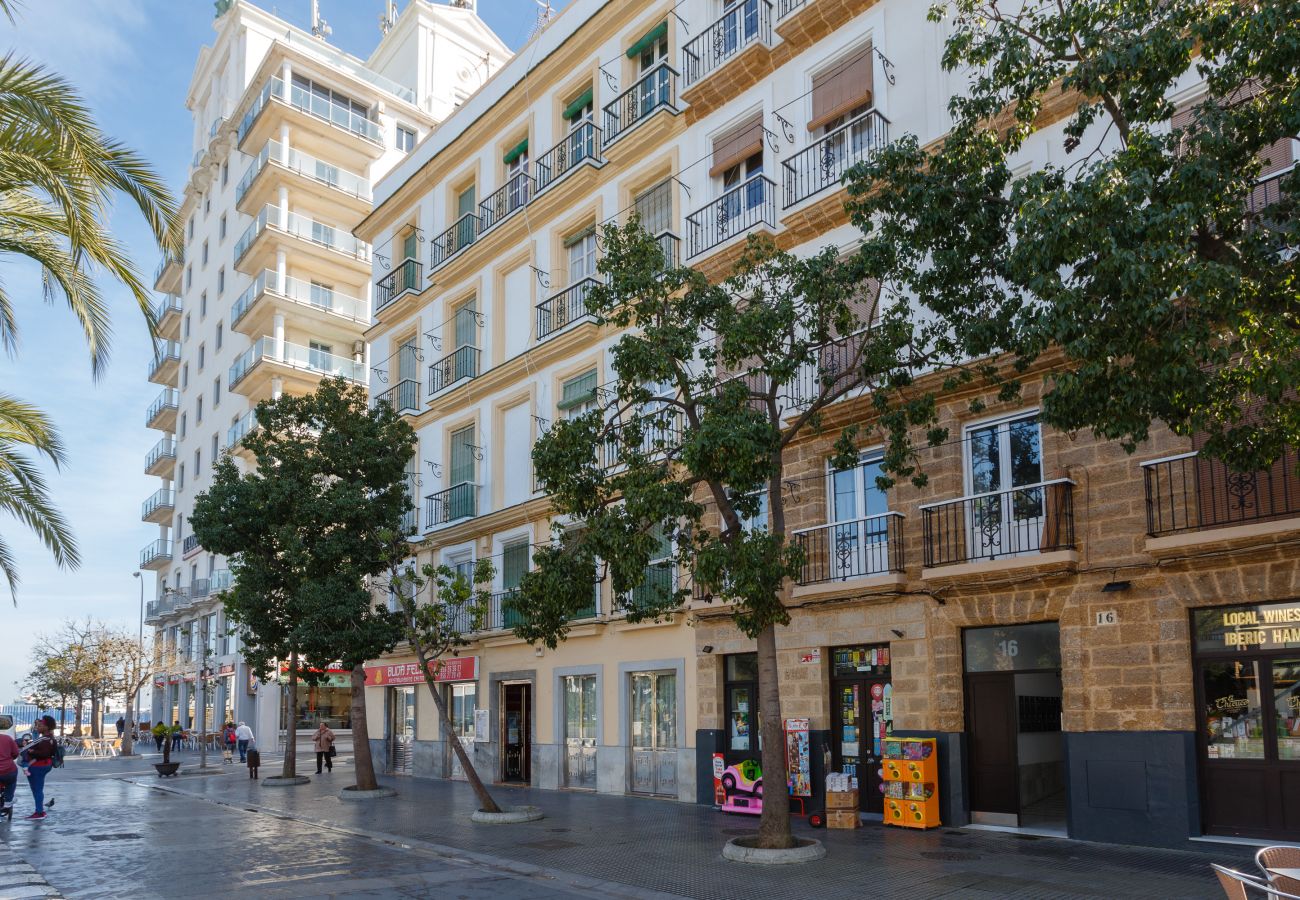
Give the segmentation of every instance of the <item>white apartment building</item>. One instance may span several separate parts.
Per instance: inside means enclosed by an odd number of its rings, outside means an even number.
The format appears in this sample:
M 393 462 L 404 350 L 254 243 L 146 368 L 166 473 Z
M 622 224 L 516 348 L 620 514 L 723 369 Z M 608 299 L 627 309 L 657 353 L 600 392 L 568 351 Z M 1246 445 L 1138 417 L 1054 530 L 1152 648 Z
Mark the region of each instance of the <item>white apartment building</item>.
M 217 595 L 231 583 L 225 560 L 204 550 L 186 527 L 195 496 L 209 486 L 213 461 L 225 452 L 250 465 L 240 439 L 256 426 L 253 409 L 260 400 L 311 391 L 322 377 L 336 375 L 367 384 L 370 359 L 363 335 L 372 318 L 371 265 L 387 266 L 396 250 L 357 240 L 351 231 L 371 210 L 373 183 L 400 161 L 510 57 L 510 52 L 477 15 L 472 0 L 411 0 L 400 11 L 390 2 L 378 42 L 368 59 L 357 58 L 243 0 L 218 6 L 213 43 L 200 50 L 186 101 L 193 117 L 193 162 L 183 192 L 184 249 L 182 257 L 163 259 L 155 278 L 161 339 L 148 376 L 161 390 L 144 423 L 162 434 L 144 464 L 162 485 L 142 506 L 142 519 L 158 526 L 158 537 L 140 552 L 139 568 L 157 573 L 157 592 L 145 619 L 184 662 L 156 678 L 151 718 L 192 728 L 240 719 L 252 725 L 265 747 L 283 726 L 284 691 L 279 681 L 263 682 L 242 662 L 237 635 L 230 633 Z M 301 690 L 293 705 L 296 725 L 307 730 L 323 719 L 336 729 L 350 726 L 345 675 L 336 684 Z M 202 690 L 201 669 L 210 672 L 210 689 Z M 318 18 L 313 31 L 327 35 Z

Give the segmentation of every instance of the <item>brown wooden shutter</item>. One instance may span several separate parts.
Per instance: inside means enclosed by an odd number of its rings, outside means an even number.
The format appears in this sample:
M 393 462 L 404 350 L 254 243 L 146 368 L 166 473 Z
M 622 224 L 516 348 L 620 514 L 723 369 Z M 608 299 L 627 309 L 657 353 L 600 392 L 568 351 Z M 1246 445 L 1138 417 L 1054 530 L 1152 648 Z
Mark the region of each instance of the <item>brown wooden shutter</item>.
M 731 128 L 714 138 L 713 147 L 712 166 L 709 173 L 711 177 L 716 177 L 736 165 L 743 162 L 751 156 L 762 151 L 763 132 L 762 125 L 762 115 L 760 111 L 733 128 Z
M 812 100 L 812 118 L 808 124 L 809 131 L 815 131 L 836 118 L 872 101 L 873 82 L 872 47 L 869 43 L 850 57 L 813 79 Z

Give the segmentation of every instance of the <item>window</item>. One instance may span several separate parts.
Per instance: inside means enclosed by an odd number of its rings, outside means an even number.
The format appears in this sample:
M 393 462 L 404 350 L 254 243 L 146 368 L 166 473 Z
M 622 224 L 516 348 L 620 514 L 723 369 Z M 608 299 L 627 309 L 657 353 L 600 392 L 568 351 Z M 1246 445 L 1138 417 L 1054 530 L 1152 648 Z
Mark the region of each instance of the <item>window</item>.
M 414 149 L 417 139 L 417 135 L 414 130 L 401 125 L 396 126 L 396 148 L 402 152 L 409 152 Z
M 593 370 L 564 382 L 561 393 L 561 398 L 557 407 L 565 419 L 575 419 L 596 408 L 597 371 Z
M 659 25 L 637 43 L 642 47 L 637 57 L 640 72 L 645 73 L 666 59 L 668 51 L 667 24 L 665 21 Z
M 179 491 L 183 491 L 185 484 L 185 464 L 181 463 L 178 467 L 177 490 Z M 177 534 L 177 543 L 180 544 L 180 529 L 178 523 Z
M 196 448 L 193 455 L 194 461 L 194 477 L 199 477 L 201 470 L 201 450 Z
M 219 406 L 221 398 L 221 377 L 217 376 L 213 381 L 213 408 L 215 409 Z
M 568 238 L 564 243 L 568 250 L 569 284 L 575 284 L 584 279 L 597 277 L 597 238 L 595 228 L 589 227 Z
M 211 202 L 209 196 L 204 196 L 204 212 L 205 218 L 210 212 Z
M 211 452 L 210 450 L 211 457 L 214 461 L 218 458 L 220 450 L 219 441 L 219 436 L 214 433 L 211 439 Z
M 769 494 L 767 488 L 762 488 L 749 495 L 756 499 L 758 504 L 757 509 L 753 515 L 746 515 L 742 513 L 740 517 L 743 530 L 748 531 L 767 531 L 769 526 Z
M 634 197 L 634 209 L 644 230 L 651 235 L 659 235 L 672 229 L 672 180 L 666 180 Z
M 194 236 L 194 218 L 192 214 L 187 221 L 187 240 L 192 240 Z
M 968 552 L 972 558 L 997 558 L 1022 552 L 1036 551 L 1043 543 L 1044 533 L 1048 533 L 1047 545 L 1055 544 L 1056 535 L 1050 533 L 1055 525 L 1047 514 L 1050 496 L 1042 485 L 1041 436 L 1037 415 L 1029 414 L 966 429 L 967 483 L 971 498 L 966 524 Z
M 329 309 L 333 307 L 334 290 L 333 286 L 312 281 L 310 285 L 310 302 L 314 305 L 322 308 Z
M 217 292 L 219 296 L 224 292 L 225 286 L 225 272 L 224 267 L 219 268 L 217 283 Z
M 183 391 L 188 388 L 188 363 L 182 364 L 181 375 L 181 387 Z
M 861 454 L 857 467 L 831 471 L 829 508 L 831 512 L 830 521 L 835 526 L 826 532 L 811 532 L 806 545 L 810 558 L 818 567 L 829 565 L 831 577 L 840 579 L 882 573 L 889 570 L 890 558 L 888 544 L 888 497 L 876 481 L 882 474 L 883 452 L 871 451 Z
M 295 72 L 292 78 L 292 86 L 296 91 L 306 95 L 302 97 L 295 95 L 292 101 L 295 106 L 317 110 L 322 103 L 343 107 L 350 114 L 370 121 L 372 113 L 368 107 L 344 94 L 317 83 Z M 329 115 L 331 119 L 337 121 L 338 113 L 332 110 Z
M 724 657 L 724 693 L 726 705 L 726 723 L 727 733 L 726 746 L 727 762 L 733 764 L 755 756 L 761 746 L 758 726 L 758 666 L 756 653 L 730 654 Z M 732 760 L 731 754 L 737 755 Z
M 311 226 L 311 238 L 314 242 L 328 246 L 332 246 L 336 243 L 335 228 L 316 221 L 312 221 Z
M 472 740 L 475 734 L 474 721 L 474 715 L 476 707 L 476 683 L 472 682 L 450 684 L 451 702 L 451 718 L 453 731 L 461 739 Z
M 201 265 L 206 266 L 209 260 L 209 242 L 205 240 L 202 245 L 201 258 Z
M 332 352 L 332 346 L 314 340 L 309 342 L 309 358 L 308 363 L 310 367 L 324 371 L 328 371 Z
M 474 424 L 450 433 L 450 456 L 449 479 L 452 486 L 474 482 L 476 471 L 475 447 L 476 431 Z
M 223 323 L 218 322 L 215 335 L 215 346 L 217 350 L 221 350 L 223 343 Z
M 594 92 L 592 88 L 588 87 L 569 102 L 562 113 L 562 117 L 567 121 L 570 131 L 592 120 L 594 109 Z
M 196 400 L 196 425 L 202 423 L 203 411 L 203 398 L 200 394 Z
M 524 574 L 529 570 L 530 556 L 530 541 L 525 538 L 503 545 L 501 557 L 502 587 L 503 591 L 515 591 L 520 587 Z M 520 616 L 514 608 L 502 606 L 502 622 L 488 622 L 488 628 L 512 628 L 520 622 Z
M 189 339 L 191 332 L 191 316 L 187 313 L 184 320 L 183 333 L 183 339 Z
M 185 288 L 188 289 L 192 286 L 192 264 L 186 266 L 185 283 Z
M 665 603 L 675 590 L 675 566 L 673 560 L 673 547 L 671 537 L 660 525 L 655 525 L 650 533 L 657 543 L 657 547 L 652 553 L 644 572 L 642 582 L 625 597 L 624 606 L 628 608 L 663 608 Z
M 182 413 L 180 423 L 180 434 L 183 439 L 186 435 L 187 431 L 187 415 L 184 413 Z
M 719 218 L 729 222 L 742 218 L 743 211 L 761 205 L 765 199 L 764 182 L 759 177 L 763 171 L 763 130 L 761 113 L 757 113 L 733 128 L 720 134 L 713 139 L 712 166 L 709 173 L 711 178 L 720 178 L 720 195 L 724 195 L 723 206 L 718 210 Z M 746 227 L 737 222 L 736 228 Z M 749 186 L 738 190 L 745 183 Z
M 197 363 L 199 372 L 204 371 L 206 356 L 205 344 L 200 344 L 198 348 Z
M 807 127 L 810 132 L 826 134 L 841 126 L 848 119 L 854 118 L 867 110 L 873 102 L 873 74 L 872 45 L 869 43 L 833 65 L 827 70 L 813 77 L 811 94 L 812 114 Z
M 207 302 L 207 292 L 205 291 L 200 294 L 200 308 L 199 312 L 201 320 L 206 316 Z
M 223 242 L 226 237 L 227 233 L 227 215 L 223 214 L 220 218 L 219 223 L 219 240 Z
M 221 172 L 221 183 L 224 188 L 228 184 L 229 170 L 228 161 L 222 163 Z

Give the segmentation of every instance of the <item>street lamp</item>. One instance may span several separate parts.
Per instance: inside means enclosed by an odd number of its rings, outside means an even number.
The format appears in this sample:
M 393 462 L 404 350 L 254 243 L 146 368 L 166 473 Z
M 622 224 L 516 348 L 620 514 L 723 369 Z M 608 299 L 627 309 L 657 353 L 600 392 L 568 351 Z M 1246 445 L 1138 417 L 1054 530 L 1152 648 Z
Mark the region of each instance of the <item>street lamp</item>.
M 209 688 L 209 681 L 213 675 L 213 669 L 205 663 L 200 669 L 199 674 L 200 682 L 199 727 L 201 756 L 200 767 L 201 771 L 207 768 L 207 727 L 206 714 L 207 696 Z M 207 648 L 205 644 L 204 651 L 206 657 Z
M 133 720 L 127 724 L 131 751 L 134 752 L 134 742 L 135 734 L 138 729 L 140 720 L 140 694 L 142 689 L 137 687 L 135 694 L 134 710 L 127 709 Z M 137 570 L 132 575 L 139 581 L 140 591 L 139 623 L 138 630 L 138 640 L 140 659 L 143 660 L 144 581 L 141 572 Z

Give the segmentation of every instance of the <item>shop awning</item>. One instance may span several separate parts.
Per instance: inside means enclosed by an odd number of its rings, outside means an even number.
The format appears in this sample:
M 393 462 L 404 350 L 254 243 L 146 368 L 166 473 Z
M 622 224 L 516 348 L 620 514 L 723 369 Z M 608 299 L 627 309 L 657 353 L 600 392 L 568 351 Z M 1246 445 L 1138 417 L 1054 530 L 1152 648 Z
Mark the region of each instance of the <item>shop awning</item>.
M 650 47 L 657 41 L 667 35 L 668 24 L 666 20 L 648 32 L 628 49 L 626 54 L 628 58 L 633 59 L 637 58 L 642 52 Z
M 569 104 L 563 111 L 562 116 L 565 120 L 570 120 L 577 116 L 583 108 L 592 103 L 594 94 L 592 87 L 588 89 Z
M 527 152 L 529 140 L 526 138 L 517 145 L 506 153 L 503 158 L 503 162 L 507 165 L 511 164 L 522 155 Z

